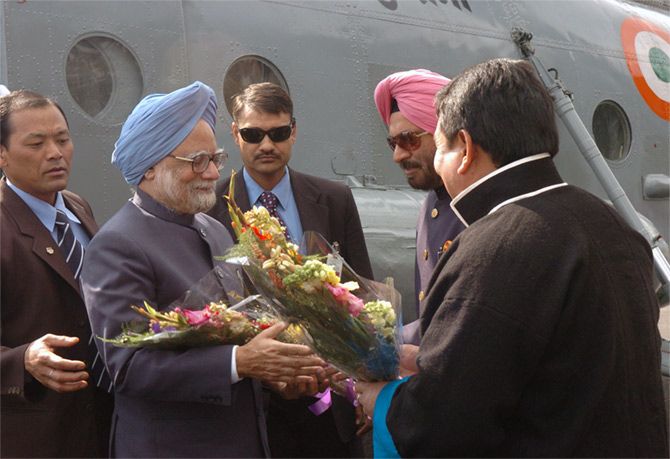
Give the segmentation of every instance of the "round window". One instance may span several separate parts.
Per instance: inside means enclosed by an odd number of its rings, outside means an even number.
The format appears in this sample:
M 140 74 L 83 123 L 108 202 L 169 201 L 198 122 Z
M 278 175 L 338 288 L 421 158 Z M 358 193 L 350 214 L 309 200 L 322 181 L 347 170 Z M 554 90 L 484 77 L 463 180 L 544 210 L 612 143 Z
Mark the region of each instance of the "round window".
M 225 74 L 223 86 L 223 92 L 226 106 L 228 113 L 232 115 L 232 101 L 235 95 L 241 92 L 248 86 L 255 83 L 270 82 L 278 85 L 288 92 L 289 90 L 286 82 L 283 76 L 276 66 L 266 59 L 259 56 L 251 55 L 239 57 L 230 65 Z
M 66 78 L 69 91 L 75 101 L 82 110 L 91 117 L 97 120 L 115 123 L 123 122 L 136 103 L 140 100 L 143 90 L 143 80 L 139 65 L 132 53 L 121 43 L 111 38 L 98 36 L 85 38 L 77 42 L 68 55 L 66 66 Z
M 618 161 L 623 159 L 629 154 L 631 145 L 631 127 L 627 116 L 622 108 L 615 102 L 608 100 L 600 103 L 595 110 L 593 117 L 592 128 L 595 142 L 606 159 L 613 161 Z

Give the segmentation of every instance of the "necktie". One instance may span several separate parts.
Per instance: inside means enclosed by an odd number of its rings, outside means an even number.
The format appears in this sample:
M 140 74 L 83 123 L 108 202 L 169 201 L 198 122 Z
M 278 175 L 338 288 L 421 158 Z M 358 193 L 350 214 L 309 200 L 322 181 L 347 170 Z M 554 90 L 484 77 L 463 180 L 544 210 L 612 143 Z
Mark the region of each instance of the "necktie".
M 286 237 L 288 241 L 291 241 L 287 226 L 286 225 L 281 217 L 278 212 L 278 207 L 279 201 L 276 195 L 268 191 L 264 191 L 259 198 L 260 203 L 266 208 L 271 216 L 275 217 L 279 221 L 280 225 L 284 227 L 284 232 Z
M 66 260 L 66 263 L 73 273 L 76 280 L 79 278 L 81 271 L 83 261 L 84 249 L 82 245 L 76 238 L 72 229 L 70 221 L 62 211 L 58 210 L 56 217 L 56 223 L 57 243 Z M 90 360 L 92 362 L 90 366 L 90 375 L 96 386 L 100 387 L 110 393 L 112 388 L 112 383 L 98 352 L 94 340 L 94 336 L 92 333 L 88 343 Z

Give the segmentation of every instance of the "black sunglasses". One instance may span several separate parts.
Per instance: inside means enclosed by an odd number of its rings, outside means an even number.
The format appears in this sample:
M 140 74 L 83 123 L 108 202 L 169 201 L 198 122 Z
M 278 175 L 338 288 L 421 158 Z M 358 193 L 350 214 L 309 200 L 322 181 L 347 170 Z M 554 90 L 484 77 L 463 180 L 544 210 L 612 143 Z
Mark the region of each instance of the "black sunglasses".
M 252 127 L 242 128 L 238 130 L 243 140 L 248 143 L 257 144 L 262 142 L 266 135 L 269 137 L 272 142 L 282 142 L 288 140 L 292 132 L 295 125 L 295 119 L 292 119 L 289 125 L 277 127 L 267 130 L 267 131 L 260 128 Z
M 394 136 L 390 136 L 386 139 L 389 146 L 392 151 L 395 151 L 396 146 L 399 146 L 403 149 L 407 151 L 412 151 L 417 149 L 420 145 L 421 141 L 420 137 L 430 133 L 425 131 L 421 132 L 404 131 Z

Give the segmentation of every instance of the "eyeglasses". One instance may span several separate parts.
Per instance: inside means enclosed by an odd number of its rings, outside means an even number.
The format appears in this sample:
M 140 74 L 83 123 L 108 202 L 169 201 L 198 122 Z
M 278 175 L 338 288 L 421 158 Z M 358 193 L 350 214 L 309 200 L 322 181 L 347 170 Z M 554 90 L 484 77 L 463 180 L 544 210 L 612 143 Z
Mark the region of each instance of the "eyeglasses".
M 168 155 L 173 158 L 182 161 L 190 162 L 192 167 L 193 172 L 199 174 L 205 172 L 209 165 L 209 161 L 213 162 L 217 170 L 221 170 L 225 164 L 225 163 L 228 158 L 228 154 L 222 149 L 217 149 L 214 154 L 210 154 L 204 151 L 196 153 L 190 157 L 184 157 Z
M 248 143 L 257 144 L 262 142 L 266 135 L 270 138 L 271 141 L 276 143 L 286 141 L 290 137 L 295 125 L 295 119 L 292 119 L 289 125 L 277 127 L 267 130 L 267 131 L 260 128 L 252 127 L 242 128 L 238 130 L 243 140 Z
M 400 146 L 403 150 L 412 151 L 418 148 L 420 145 L 421 140 L 420 137 L 431 133 L 424 131 L 420 132 L 404 131 L 394 136 L 388 136 L 386 139 L 391 150 L 395 151 L 396 146 Z

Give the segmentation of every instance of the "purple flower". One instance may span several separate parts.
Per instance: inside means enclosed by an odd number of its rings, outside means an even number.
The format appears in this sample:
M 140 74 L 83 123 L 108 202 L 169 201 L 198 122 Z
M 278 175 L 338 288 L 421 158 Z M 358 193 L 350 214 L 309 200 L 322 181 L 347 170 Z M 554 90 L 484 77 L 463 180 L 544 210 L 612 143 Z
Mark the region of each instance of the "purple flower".
M 157 333 L 161 332 L 161 327 L 158 321 L 152 321 L 151 324 L 151 329 L 153 332 L 157 334 Z

